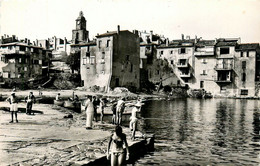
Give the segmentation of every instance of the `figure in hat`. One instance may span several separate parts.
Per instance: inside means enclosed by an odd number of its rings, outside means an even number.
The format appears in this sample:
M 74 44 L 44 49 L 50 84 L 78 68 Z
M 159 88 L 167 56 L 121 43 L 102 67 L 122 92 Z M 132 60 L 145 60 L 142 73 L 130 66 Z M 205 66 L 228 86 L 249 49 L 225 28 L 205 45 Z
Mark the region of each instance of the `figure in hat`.
M 32 111 L 32 106 L 34 102 L 35 104 L 36 99 L 34 95 L 33 96 L 33 92 L 29 92 L 29 95 L 25 97 L 26 105 L 26 114 L 27 114 L 31 115 Z
M 124 111 L 125 107 L 125 99 L 123 96 L 119 101 L 118 99 L 116 110 L 116 123 L 117 125 L 121 125 L 122 119 L 122 115 Z
M 10 97 L 8 98 L 7 99 L 7 100 L 10 104 L 11 120 L 9 123 L 13 123 L 13 114 L 15 114 L 16 122 L 18 123 L 17 115 L 18 109 L 18 105 L 17 107 L 18 103 L 18 100 L 16 96 L 15 97 L 15 92 L 12 92 Z
M 135 134 L 137 126 L 138 120 L 137 116 L 137 112 L 140 112 L 141 110 L 141 106 L 142 106 L 140 102 L 137 102 L 134 106 L 132 110 L 132 114 L 131 114 L 129 126 L 132 132 L 131 139 L 134 140 L 135 138 Z

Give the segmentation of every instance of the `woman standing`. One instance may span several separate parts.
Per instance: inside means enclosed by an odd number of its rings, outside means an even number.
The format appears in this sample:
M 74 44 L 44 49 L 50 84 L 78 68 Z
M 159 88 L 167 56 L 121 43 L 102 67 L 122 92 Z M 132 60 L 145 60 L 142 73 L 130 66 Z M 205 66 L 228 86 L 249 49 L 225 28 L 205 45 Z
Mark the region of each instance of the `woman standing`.
M 100 119 L 101 123 L 103 123 L 104 109 L 105 105 L 104 98 L 101 97 L 99 100 L 100 100 L 99 106 L 100 112 Z
M 107 157 L 108 161 L 109 159 L 111 160 L 111 166 L 121 166 L 125 161 L 129 159 L 129 153 L 128 144 L 126 139 L 126 135 L 122 132 L 122 128 L 120 126 L 116 126 L 115 131 L 111 136 L 110 140 L 108 144 L 107 151 Z M 126 154 L 125 151 L 124 146 L 122 145 L 125 145 L 126 150 Z M 111 155 L 111 159 L 110 159 L 110 155 Z
M 92 123 L 94 115 L 94 108 L 93 104 L 91 100 L 91 96 L 87 96 L 87 100 L 85 104 L 86 116 L 86 129 L 92 129 L 92 125 L 93 125 Z

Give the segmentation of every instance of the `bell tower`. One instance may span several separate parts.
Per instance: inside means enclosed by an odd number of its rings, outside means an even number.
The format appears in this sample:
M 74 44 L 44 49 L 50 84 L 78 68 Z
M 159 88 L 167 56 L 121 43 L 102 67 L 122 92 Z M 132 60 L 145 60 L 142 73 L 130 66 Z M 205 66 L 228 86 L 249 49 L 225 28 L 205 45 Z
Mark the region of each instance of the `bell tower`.
M 79 43 L 86 42 L 88 41 L 89 33 L 86 29 L 86 22 L 87 22 L 84 16 L 83 17 L 83 13 L 81 10 L 78 17 L 76 20 L 76 29 L 72 30 L 72 40 L 73 44 L 77 44 Z

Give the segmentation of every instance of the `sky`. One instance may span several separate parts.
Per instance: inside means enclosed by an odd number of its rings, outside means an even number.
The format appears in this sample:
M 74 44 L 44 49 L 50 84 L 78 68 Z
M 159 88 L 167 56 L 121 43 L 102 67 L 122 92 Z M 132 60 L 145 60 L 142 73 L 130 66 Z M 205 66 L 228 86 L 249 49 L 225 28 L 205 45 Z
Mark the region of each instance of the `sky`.
M 163 35 L 171 40 L 181 38 L 181 33 L 194 39 L 195 35 L 204 39 L 227 38 L 240 37 L 243 43 L 260 43 L 260 0 L 0 0 L 0 35 L 16 35 L 19 39 L 28 38 L 32 40 L 39 39 L 46 39 L 55 36 L 59 38 L 66 38 L 70 40 L 72 37 L 72 30 L 77 26 L 75 21 L 82 10 L 87 21 L 87 29 L 90 34 L 89 36 L 92 40 L 98 33 L 101 34 L 107 31 L 115 31 L 120 24 L 120 30 L 137 30 L 142 31 L 146 30 L 148 32 L 152 30 L 156 34 Z

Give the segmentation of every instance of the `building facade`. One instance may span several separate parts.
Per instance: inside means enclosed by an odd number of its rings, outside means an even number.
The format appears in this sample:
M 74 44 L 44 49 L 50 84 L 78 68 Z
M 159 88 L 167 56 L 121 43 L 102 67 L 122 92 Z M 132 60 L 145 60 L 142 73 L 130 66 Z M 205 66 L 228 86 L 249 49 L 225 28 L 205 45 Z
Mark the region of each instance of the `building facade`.
M 41 79 L 44 77 L 48 76 L 48 68 L 50 52 L 47 50 L 41 47 L 34 45 L 27 39 L 23 40 L 13 42 L 11 40 L 10 43 L 5 43 L 0 45 L 1 68 L 1 76 L 4 82 L 9 83 L 15 82 L 18 83 L 23 83 L 28 81 L 31 79 Z
M 80 47 L 81 53 L 81 78 L 85 88 L 89 89 L 95 86 L 102 91 L 108 91 L 116 87 L 125 87 L 132 91 L 139 90 L 140 86 L 140 55 L 139 38 L 138 33 L 132 33 L 126 30 L 121 31 L 119 26 L 117 31 L 109 32 L 95 36 L 97 37 L 96 41 L 90 42 L 89 43 L 76 45 L 78 47 Z

